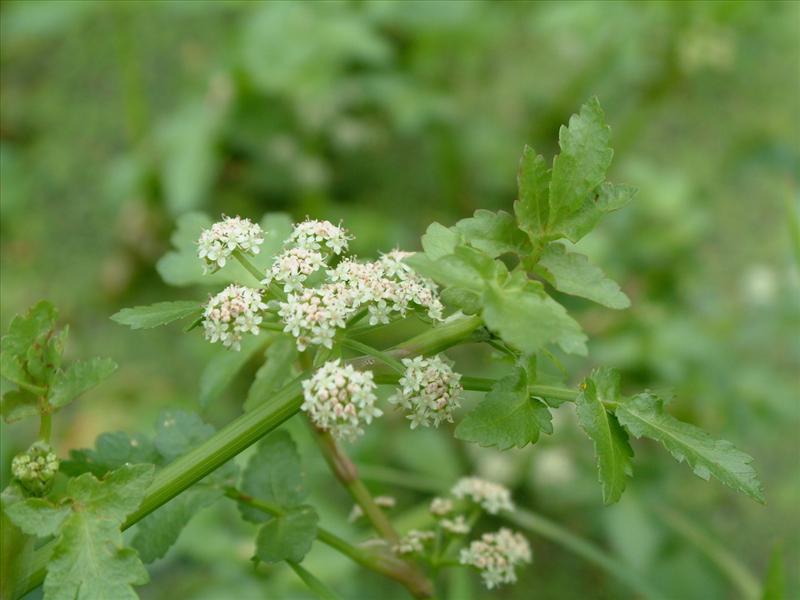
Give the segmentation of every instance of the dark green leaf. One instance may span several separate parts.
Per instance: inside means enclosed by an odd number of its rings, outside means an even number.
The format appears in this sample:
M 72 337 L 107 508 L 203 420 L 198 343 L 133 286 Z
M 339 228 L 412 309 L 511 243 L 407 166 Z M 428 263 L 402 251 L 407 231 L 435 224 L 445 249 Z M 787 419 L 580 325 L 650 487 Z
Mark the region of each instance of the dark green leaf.
M 39 404 L 37 397 L 27 391 L 21 390 L 12 390 L 2 395 L 2 406 L 1 408 L 3 420 L 7 423 L 12 423 L 28 417 L 40 415 Z
M 617 406 L 615 413 L 620 423 L 633 435 L 638 438 L 643 436 L 660 442 L 679 462 L 686 461 L 698 476 L 707 480 L 712 475 L 725 484 L 743 493 L 760 502 L 764 501 L 763 489 L 752 466 L 752 457 L 738 450 L 729 441 L 712 439 L 707 433 L 692 425 L 680 421 L 663 411 L 663 401 L 655 395 L 646 392 L 625 400 Z
M 294 339 L 288 336 L 275 336 L 265 352 L 265 362 L 259 369 L 249 390 L 244 406 L 244 410 L 248 411 L 269 400 L 270 394 L 284 384 L 293 374 L 292 367 L 298 355 Z
M 157 327 L 174 321 L 192 316 L 197 316 L 201 314 L 203 309 L 200 303 L 193 301 L 175 301 L 171 302 L 162 302 L 150 305 L 123 309 L 111 316 L 111 319 L 118 323 L 129 326 L 133 329 L 144 329 Z
M 550 173 L 542 156 L 536 154 L 532 148 L 526 145 L 521 158 L 517 177 L 518 187 L 518 198 L 514 204 L 514 210 L 519 228 L 527 232 L 532 240 L 541 237 L 547 230 L 549 218 L 549 193 Z
M 306 496 L 303 473 L 299 454 L 292 438 L 286 431 L 279 430 L 270 434 L 260 442 L 243 472 L 241 487 L 243 492 L 260 500 L 283 507 L 293 507 L 302 503 Z M 263 513 L 244 505 L 240 505 L 240 511 L 244 519 L 253 522 L 263 522 L 269 517 Z
M 459 439 L 477 443 L 483 446 L 495 446 L 502 451 L 516 446 L 520 448 L 538 441 L 541 430 L 552 434 L 551 415 L 546 406 L 537 399 L 530 397 L 527 387 L 527 378 L 524 369 L 515 369 L 512 374 L 498 381 L 482 402 L 463 419 L 456 429 L 455 436 Z
M 284 515 L 271 517 L 260 527 L 256 540 L 256 557 L 265 562 L 272 563 L 285 560 L 300 562 L 309 551 L 316 536 L 318 516 L 312 506 L 304 505 L 288 510 Z
M 626 433 L 620 426 L 615 417 L 607 411 L 604 402 L 615 403 L 619 401 L 619 373 L 610 369 L 596 369 L 582 384 L 576 399 L 576 409 L 579 423 L 581 427 L 594 443 L 599 479 L 602 486 L 604 504 L 610 504 L 619 500 L 626 486 L 626 477 L 631 475 L 630 459 L 634 456 Z
M 559 291 L 572 295 L 583 297 L 608 307 L 616 309 L 622 309 L 630 306 L 630 302 L 617 283 L 606 277 L 602 270 L 590 264 L 585 255 L 569 252 L 561 243 L 554 243 L 549 245 L 539 261 L 537 271 Z
M 81 394 L 95 386 L 108 377 L 117 369 L 116 363 L 109 358 L 94 358 L 87 361 L 76 361 L 68 368 L 57 375 L 49 395 L 48 400 L 53 407 L 63 407 Z

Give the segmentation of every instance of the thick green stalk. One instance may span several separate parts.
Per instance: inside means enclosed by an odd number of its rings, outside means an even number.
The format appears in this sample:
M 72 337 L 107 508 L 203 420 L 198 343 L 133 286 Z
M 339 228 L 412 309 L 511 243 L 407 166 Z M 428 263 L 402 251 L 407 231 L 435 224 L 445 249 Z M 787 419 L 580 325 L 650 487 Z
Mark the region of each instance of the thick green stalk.
M 158 472 L 139 508 L 126 521 L 123 528 L 129 527 L 219 467 L 295 414 L 302 403 L 300 379 L 296 379 L 280 390 L 268 401 L 236 419 L 205 442 Z M 423 333 L 396 347 L 393 351 L 395 355 L 410 356 L 437 352 L 466 340 L 482 322 L 476 316 L 450 322 Z M 31 561 L 27 572 L 19 575 L 21 582 L 15 589 L 22 590 L 21 597 L 42 583 L 45 573 L 45 567 L 52 550 L 52 544 L 47 544 L 38 551 Z M 360 360 L 372 359 L 367 356 Z
M 261 284 L 265 277 L 265 273 L 258 269 L 239 249 L 233 251 L 233 255 L 244 268 Z
M 341 598 L 316 577 L 297 562 L 287 560 L 286 562 L 311 591 L 321 600 L 341 600 Z

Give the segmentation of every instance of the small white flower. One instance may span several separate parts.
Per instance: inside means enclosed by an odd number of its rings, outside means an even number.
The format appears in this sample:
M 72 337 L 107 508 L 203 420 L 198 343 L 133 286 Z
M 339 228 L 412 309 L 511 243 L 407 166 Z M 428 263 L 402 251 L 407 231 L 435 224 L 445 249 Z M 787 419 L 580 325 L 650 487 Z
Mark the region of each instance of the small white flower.
M 210 299 L 205 308 L 203 324 L 205 337 L 212 343 L 219 341 L 226 347 L 230 347 L 238 351 L 243 334 L 248 333 L 257 336 L 260 332 L 259 326 L 262 321 L 261 311 L 267 308 L 259 291 L 254 289 L 232 284 Z
M 471 530 L 463 515 L 458 515 L 453 519 L 442 519 L 440 523 L 443 529 L 457 535 L 466 535 Z
M 311 378 L 303 382 L 304 402 L 300 408 L 308 414 L 313 424 L 319 428 L 328 431 L 337 438 L 353 439 L 363 433 L 362 425 L 371 423 L 372 419 L 381 416 L 382 411 L 375 406 L 376 398 L 372 371 L 358 371 L 348 364 L 342 365 L 340 359 L 327 362 L 318 369 Z
M 451 490 L 452 495 L 459 499 L 469 498 L 491 514 L 495 514 L 502 510 L 512 511 L 514 508 L 509 490 L 501 485 L 475 477 L 466 477 L 460 479 Z
M 374 498 L 374 503 L 381 508 L 394 508 L 396 504 L 396 501 L 394 497 L 381 495 Z M 348 517 L 348 522 L 355 522 L 364 515 L 363 510 L 359 504 L 354 504 Z
M 522 535 L 506 528 L 502 528 L 496 532 L 483 534 L 479 540 L 472 541 L 469 547 L 461 550 L 460 555 L 461 564 L 474 566 L 478 569 L 487 588 L 491 589 L 502 584 L 517 582 L 515 567 L 522 563 L 530 563 L 532 558 L 529 543 Z
M 407 534 L 400 539 L 398 543 L 394 545 L 393 549 L 398 554 L 406 554 L 421 553 L 424 549 L 424 545 L 435 537 L 434 533 L 430 531 L 410 530 Z
M 293 244 L 298 247 L 317 252 L 330 252 L 339 255 L 348 248 L 348 243 L 351 238 L 344 229 L 329 222 L 310 219 L 295 225 L 292 233 L 288 239 L 286 244 Z
M 448 498 L 435 497 L 431 502 L 429 510 L 434 516 L 445 516 L 454 510 L 454 504 L 452 500 Z
M 287 250 L 276 257 L 273 263 L 266 273 L 266 277 L 262 283 L 267 284 L 277 281 L 283 284 L 283 290 L 287 293 L 301 289 L 307 277 L 320 269 L 324 264 L 324 258 L 318 251 L 296 246 Z
M 235 250 L 251 255 L 258 254 L 264 239 L 264 233 L 260 226 L 247 219 L 223 216 L 223 220 L 213 224 L 210 229 L 203 230 L 198 241 L 198 257 L 203 260 L 205 272 L 213 272 L 225 266 L 227 260 Z
M 453 410 L 460 406 L 459 400 L 463 391 L 460 381 L 461 375 L 455 372 L 440 356 L 430 358 L 416 357 L 412 359 L 403 359 L 403 365 L 407 368 L 399 381 L 399 391 L 388 399 L 391 403 L 396 404 L 408 411 L 412 429 L 419 425 L 438 427 L 442 421 L 453 422 Z

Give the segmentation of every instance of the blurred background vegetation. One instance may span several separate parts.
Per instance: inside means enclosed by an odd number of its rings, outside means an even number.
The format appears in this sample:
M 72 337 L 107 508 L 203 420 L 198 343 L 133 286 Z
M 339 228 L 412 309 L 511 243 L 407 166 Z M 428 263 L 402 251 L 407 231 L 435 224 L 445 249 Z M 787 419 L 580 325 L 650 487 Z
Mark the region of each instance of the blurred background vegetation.
M 399 418 L 386 418 L 353 451 L 366 470 L 374 490 L 397 495 L 399 522 L 412 522 L 430 481 L 448 483 L 470 470 L 511 485 L 519 504 L 598 544 L 606 554 L 670 598 L 702 600 L 756 596 L 775 544 L 783 546 L 789 597 L 798 598 L 800 466 L 800 227 L 798 217 L 800 62 L 800 4 L 740 2 L 357 2 L 1 2 L 0 7 L 1 326 L 41 297 L 54 301 L 72 332 L 67 352 L 73 356 L 110 355 L 122 365 L 116 376 L 69 409 L 56 424 L 58 451 L 90 445 L 103 430 L 149 431 L 163 407 L 197 407 L 204 367 L 219 350 L 175 328 L 134 333 L 107 318 L 121 307 L 179 297 L 203 298 L 210 288 L 169 288 L 155 269 L 179 217 L 193 211 L 259 216 L 273 211 L 343 222 L 357 237 L 353 250 L 368 255 L 397 246 L 413 250 L 432 219 L 449 224 L 479 208 L 511 210 L 518 157 L 525 142 L 551 157 L 559 127 L 591 94 L 600 97 L 613 129 L 613 179 L 640 187 L 636 201 L 579 245 L 629 293 L 634 307 L 619 313 L 563 297 L 592 337 L 589 361 L 564 360 L 574 383 L 596 363 L 621 368 L 626 388 L 672 390 L 674 412 L 753 454 L 767 492 L 767 508 L 697 478 L 655 448 L 637 443 L 637 476 L 619 506 L 602 508 L 590 443 L 576 427 L 570 408 L 558 409 L 556 433 L 531 448 L 504 454 L 454 443 L 442 435 L 409 432 Z M 307 597 L 293 574 L 283 567 L 254 570 L 249 563 L 252 535 L 229 507 L 216 507 L 195 519 L 168 557 L 154 565 L 143 598 L 242 599 Z M 495 598 L 631 598 L 618 579 L 545 538 L 529 531 L 536 559 L 517 585 L 491 594 Z M 348 598 L 403 597 L 402 591 L 315 547 L 308 568 Z M 350 506 L 316 456 L 300 423 L 293 423 L 325 524 L 358 539 L 366 530 L 343 522 Z M 257 360 L 203 410 L 218 425 L 238 414 Z M 10 456 L 29 442 L 31 431 L 2 427 L 2 479 L 5 486 Z M 472 576 L 455 576 L 451 598 L 489 598 Z M 418 474 L 405 488 L 385 483 L 397 471 Z M 457 354 L 464 370 L 474 359 Z

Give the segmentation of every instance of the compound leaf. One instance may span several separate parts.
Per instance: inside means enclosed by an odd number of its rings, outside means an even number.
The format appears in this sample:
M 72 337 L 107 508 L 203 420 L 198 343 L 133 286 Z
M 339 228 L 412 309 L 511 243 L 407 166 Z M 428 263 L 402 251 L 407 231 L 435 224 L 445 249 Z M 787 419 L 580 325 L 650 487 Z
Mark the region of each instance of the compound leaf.
M 532 148 L 526 145 L 520 160 L 517 178 L 518 186 L 518 198 L 514 203 L 514 210 L 519 228 L 527 232 L 532 240 L 537 239 L 547 231 L 549 216 L 549 192 L 550 174 L 544 158 L 536 153 Z
M 55 407 L 63 407 L 81 394 L 95 386 L 115 372 L 117 368 L 116 363 L 109 358 L 95 358 L 85 361 L 76 361 L 65 370 L 57 374 L 48 398 L 51 405 Z
M 528 254 L 531 249 L 529 240 L 525 233 L 518 228 L 513 216 L 504 211 L 493 212 L 481 209 L 475 212 L 473 217 L 460 220 L 455 227 L 469 245 L 494 258 L 506 253 Z

